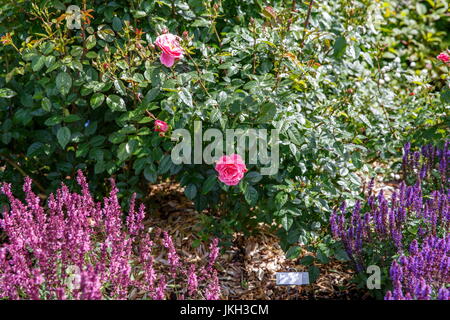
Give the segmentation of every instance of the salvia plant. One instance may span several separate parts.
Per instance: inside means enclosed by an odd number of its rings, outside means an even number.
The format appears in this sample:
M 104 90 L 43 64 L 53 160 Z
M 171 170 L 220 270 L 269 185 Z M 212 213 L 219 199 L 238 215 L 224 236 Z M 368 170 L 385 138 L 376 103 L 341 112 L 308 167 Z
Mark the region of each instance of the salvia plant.
M 427 300 L 431 299 L 450 300 L 450 290 L 448 287 L 450 283 L 450 259 L 449 255 L 450 249 L 450 237 L 448 236 L 441 238 L 431 235 L 423 241 L 421 248 L 419 248 L 417 240 L 413 240 L 411 244 L 408 252 L 400 257 L 398 262 L 394 260 L 390 269 L 390 274 L 393 284 L 393 290 L 386 293 L 385 300 Z
M 416 181 L 431 183 L 429 188 L 443 190 L 450 188 L 450 150 L 449 148 L 450 142 L 446 141 L 442 149 L 432 145 L 423 146 L 419 151 L 412 151 L 410 142 L 404 146 L 404 151 L 402 161 L 402 169 L 405 181 L 412 183 Z
M 11 193 L 11 185 L 6 183 L 1 185 L 1 191 L 8 198 L 9 208 L 4 208 L 0 225 L 0 230 L 6 234 L 6 239 L 0 248 L 0 298 L 9 299 L 128 299 L 138 294 L 145 299 L 220 299 L 220 288 L 217 272 L 214 266 L 219 254 L 217 238 L 210 245 L 210 251 L 203 264 L 192 263 L 178 255 L 171 237 L 167 232 L 157 229 L 151 232 L 144 227 L 145 208 L 143 204 L 137 209 L 135 205 L 135 196 L 131 198 L 128 214 L 124 215 L 117 198 L 118 190 L 114 182 L 111 178 L 112 191 L 100 202 L 94 201 L 89 190 L 88 184 L 82 172 L 78 171 L 77 181 L 81 188 L 81 193 L 72 192 L 63 184 L 55 193 L 50 195 L 47 206 L 43 205 L 41 200 L 32 190 L 32 181 L 28 178 L 24 182 L 25 203 L 18 199 Z M 164 263 L 158 259 L 165 256 Z
M 420 152 L 412 152 L 409 142 L 404 148 L 403 167 L 404 173 L 414 175 L 415 183 L 409 186 L 403 181 L 387 200 L 382 189 L 377 195 L 372 193 L 373 179 L 369 184 L 367 197 L 365 203 L 357 201 L 349 217 L 345 203 L 331 215 L 330 222 L 333 236 L 341 240 L 348 256 L 360 276 L 366 281 L 364 274 L 368 266 L 375 265 L 383 269 L 384 280 L 383 292 L 393 286 L 393 291 L 387 292 L 386 299 L 411 299 L 448 298 L 449 251 L 448 232 L 450 225 L 450 191 L 448 187 L 430 191 L 422 187 L 424 179 L 437 181 L 437 186 L 446 185 L 448 173 L 448 141 L 443 149 L 439 149 L 429 146 L 422 148 Z

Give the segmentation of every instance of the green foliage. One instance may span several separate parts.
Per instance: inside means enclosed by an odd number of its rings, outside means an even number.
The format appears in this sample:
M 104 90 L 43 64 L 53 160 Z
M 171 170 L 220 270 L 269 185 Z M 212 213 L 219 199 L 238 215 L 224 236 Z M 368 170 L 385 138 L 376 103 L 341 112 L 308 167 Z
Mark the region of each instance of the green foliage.
M 156 183 L 159 177 L 175 176 L 185 188 L 186 197 L 194 200 L 198 210 L 210 209 L 202 218 L 206 234 L 215 233 L 225 237 L 237 232 L 251 232 L 261 222 L 277 230 L 283 248 L 294 258 L 298 245 L 315 244 L 323 262 L 340 250 L 319 248 L 333 206 L 341 200 L 358 198 L 361 185 L 360 173 L 372 170 L 365 164 L 368 159 L 387 158 L 398 153 L 405 137 L 411 135 L 417 127 L 432 131 L 433 135 L 445 135 L 442 125 L 448 122 L 446 98 L 440 99 L 440 85 L 432 85 L 435 73 L 429 73 L 427 82 L 407 68 L 406 58 L 421 51 L 419 47 L 397 55 L 383 43 L 393 18 L 381 15 L 388 5 L 367 0 L 353 1 L 314 1 L 312 7 L 299 2 L 293 11 L 291 1 L 234 0 L 212 1 L 62 1 L 13 1 L 1 6 L 1 32 L 12 34 L 13 44 L 0 48 L 2 63 L 0 83 L 0 155 L 10 160 L 0 175 L 0 180 L 19 181 L 23 172 L 40 181 L 44 192 L 54 190 L 65 177 L 73 177 L 77 169 L 86 170 L 94 189 L 101 193 L 105 177 L 115 175 L 119 188 L 143 197 L 148 183 Z M 203 129 L 279 129 L 280 167 L 276 174 L 264 177 L 259 174 L 262 165 L 248 165 L 249 172 L 237 187 L 227 187 L 217 180 L 211 165 L 174 165 L 169 156 L 175 142 L 154 132 L 148 112 L 169 124 L 172 129 L 184 128 L 194 132 L 194 120 L 202 120 Z M 159 51 L 151 44 L 164 29 L 181 36 L 186 55 L 172 69 L 166 68 L 159 61 Z M 76 4 L 92 17 L 83 21 L 81 30 L 68 30 L 63 15 L 70 4 Z M 388 40 L 396 44 L 400 33 L 390 32 Z M 433 59 L 437 51 L 416 59 Z

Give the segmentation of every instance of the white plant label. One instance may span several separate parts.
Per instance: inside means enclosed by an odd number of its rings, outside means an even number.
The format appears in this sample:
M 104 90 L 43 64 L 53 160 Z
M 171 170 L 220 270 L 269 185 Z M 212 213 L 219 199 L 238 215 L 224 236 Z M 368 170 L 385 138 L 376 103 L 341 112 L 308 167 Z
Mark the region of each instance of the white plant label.
M 309 284 L 309 273 L 307 272 L 278 272 L 276 275 L 276 285 L 305 285 Z

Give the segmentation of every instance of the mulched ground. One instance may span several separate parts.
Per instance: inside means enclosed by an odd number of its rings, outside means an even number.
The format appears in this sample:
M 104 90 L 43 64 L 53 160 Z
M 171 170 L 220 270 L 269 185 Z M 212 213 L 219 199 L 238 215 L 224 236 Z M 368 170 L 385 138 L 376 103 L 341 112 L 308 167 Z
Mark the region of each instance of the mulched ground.
M 296 263 L 296 261 L 286 259 L 276 237 L 262 228 L 256 236 L 246 237 L 237 234 L 234 238 L 233 245 L 220 256 L 217 266 L 220 270 L 219 276 L 221 283 L 223 299 L 262 299 L 266 300 L 275 299 L 338 299 L 342 300 L 359 299 L 371 299 L 367 292 L 357 289 L 351 281 L 354 272 L 344 263 L 337 261 L 333 261 L 325 265 L 317 265 L 321 271 L 320 277 L 314 284 L 303 286 L 275 286 L 275 272 L 298 271 L 306 271 L 306 267 Z M 183 190 L 179 185 L 168 182 L 150 186 L 148 203 L 149 209 L 149 216 L 145 222 L 146 226 L 157 226 L 169 232 L 172 236 L 177 248 L 186 259 L 193 261 L 207 258 L 207 249 L 203 244 L 196 248 L 192 248 L 192 242 L 198 238 L 199 224 L 198 214 L 193 208 L 193 204 L 183 195 Z

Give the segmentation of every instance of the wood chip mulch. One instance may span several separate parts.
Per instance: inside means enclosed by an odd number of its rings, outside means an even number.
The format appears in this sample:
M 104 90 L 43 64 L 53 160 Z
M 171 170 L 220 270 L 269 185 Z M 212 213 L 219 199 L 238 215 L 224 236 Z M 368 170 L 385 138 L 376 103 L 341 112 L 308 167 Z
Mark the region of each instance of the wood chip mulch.
M 359 299 L 370 299 L 369 294 L 365 291 L 357 289 L 351 281 L 354 272 L 345 264 L 336 260 L 324 265 L 317 265 L 321 271 L 319 277 L 315 283 L 303 286 L 275 286 L 275 272 L 301 271 L 307 271 L 306 267 L 293 260 L 288 260 L 279 245 L 277 237 L 262 228 L 257 235 L 249 237 L 236 234 L 232 246 L 224 250 L 219 257 L 217 265 L 222 292 L 222 298 L 231 300 L 242 299 L 282 300 L 303 299 L 338 299 L 342 300 Z M 185 197 L 182 188 L 177 184 L 169 182 L 149 186 L 149 195 L 145 202 L 149 216 L 146 219 L 145 224 L 149 227 L 159 227 L 171 234 L 177 249 L 185 259 L 192 261 L 207 258 L 207 243 L 193 249 L 192 242 L 198 238 L 199 224 L 198 213 L 194 210 L 192 202 Z

